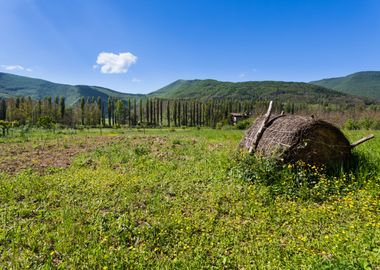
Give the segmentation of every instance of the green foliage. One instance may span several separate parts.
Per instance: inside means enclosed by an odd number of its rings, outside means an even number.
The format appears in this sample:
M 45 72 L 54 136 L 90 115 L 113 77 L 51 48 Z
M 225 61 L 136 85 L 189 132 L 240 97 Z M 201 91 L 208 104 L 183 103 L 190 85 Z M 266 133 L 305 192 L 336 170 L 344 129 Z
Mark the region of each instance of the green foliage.
M 236 127 L 237 129 L 244 130 L 248 128 L 252 123 L 251 124 L 251 120 L 247 119 L 246 120 L 242 120 L 237 122 Z
M 363 187 L 363 181 L 358 181 L 358 176 L 366 174 L 366 181 L 373 180 L 374 175 L 367 171 L 371 168 L 378 171 L 378 167 L 366 161 L 365 157 L 355 155 L 353 158 L 354 162 L 345 169 L 327 172 L 324 168 L 320 168 L 310 164 L 306 164 L 301 161 L 294 164 L 282 164 L 275 160 L 253 156 L 248 154 L 233 156 L 237 162 L 236 166 L 231 168 L 231 173 L 243 180 L 268 187 L 271 195 L 275 197 L 281 195 L 285 196 L 290 199 L 297 199 L 310 200 L 318 202 L 333 198 L 335 196 L 343 196 L 350 192 L 356 191 Z M 356 165 L 361 164 L 361 166 Z
M 78 85 L 77 86 L 53 83 L 48 81 L 21 76 L 0 72 L 0 97 L 7 97 L 5 98 L 22 96 L 26 97 L 28 96 L 34 99 L 41 99 L 48 96 L 53 97 L 61 96 L 65 97 L 65 102 L 70 106 L 72 106 L 78 102 L 82 96 L 85 97 L 101 97 L 102 100 L 106 101 L 108 97 L 112 97 L 127 100 L 128 97 L 134 96 L 139 97 L 144 95 L 126 94 L 102 87 Z
M 363 129 L 367 130 L 371 129 L 376 130 L 380 130 L 380 121 L 378 120 L 373 120 L 372 118 L 366 117 L 364 119 L 358 120 L 348 119 L 344 125 L 344 128 L 350 130 L 358 130 Z
M 55 128 L 56 121 L 51 117 L 49 116 L 43 116 L 38 119 L 38 126 L 41 127 L 45 129 L 51 129 Z
M 303 103 L 316 104 L 326 102 L 337 104 L 364 104 L 363 100 L 357 97 L 350 96 L 324 87 L 305 83 L 293 82 L 269 81 L 262 81 L 240 82 L 236 83 L 228 82 L 224 82 L 213 80 L 178 80 L 171 84 L 149 94 L 150 97 L 190 99 L 200 99 L 204 100 L 217 99 L 246 100 L 275 100 L 281 102 Z
M 348 76 L 321 80 L 311 82 L 311 83 L 332 89 L 353 95 L 366 97 L 376 99 L 380 98 L 380 71 L 368 71 L 366 72 L 360 72 L 349 75 Z
M 374 128 L 375 121 L 372 119 L 368 117 L 364 118 L 360 123 L 360 126 L 364 129 L 368 130 L 372 128 L 373 126 Z
M 1 136 L 5 136 L 9 134 L 9 129 L 13 127 L 17 127 L 19 123 L 16 121 L 10 121 L 0 120 L 0 128 L 2 129 L 2 133 L 0 134 Z
M 348 119 L 344 125 L 344 128 L 350 130 L 358 130 L 362 127 L 360 127 L 360 123 L 359 122 L 352 119 Z

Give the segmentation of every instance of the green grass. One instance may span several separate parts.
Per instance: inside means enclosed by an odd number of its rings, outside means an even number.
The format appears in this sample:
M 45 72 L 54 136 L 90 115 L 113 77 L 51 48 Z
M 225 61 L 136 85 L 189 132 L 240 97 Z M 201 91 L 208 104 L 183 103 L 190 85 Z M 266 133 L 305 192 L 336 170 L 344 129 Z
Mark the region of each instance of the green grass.
M 103 136 L 116 135 L 124 136 L 123 140 L 99 148 L 92 152 L 78 156 L 68 169 L 50 169 L 43 175 L 39 175 L 30 170 L 11 176 L 0 173 L 0 268 L 24 269 L 28 268 L 121 269 L 365 269 L 378 269 L 380 265 L 380 178 L 380 132 L 375 132 L 377 138 L 356 148 L 361 164 L 355 171 L 335 175 L 337 183 L 347 183 L 345 177 L 350 179 L 352 185 L 345 189 L 332 187 L 333 177 L 317 171 L 318 177 L 325 177 L 326 185 L 320 184 L 323 197 L 303 196 L 308 191 L 286 192 L 287 185 L 279 185 L 284 188 L 276 192 L 262 179 L 266 172 L 275 173 L 271 164 L 255 162 L 253 167 L 247 169 L 246 157 L 236 153 L 237 145 L 244 132 L 235 130 L 179 129 L 175 131 L 154 129 L 144 131 L 130 130 L 103 130 Z M 43 132 L 31 132 L 24 143 L 32 143 L 44 136 L 45 140 L 55 139 L 59 136 L 76 140 L 80 136 L 100 135 L 97 131 L 75 133 L 47 134 Z M 293 181 L 296 173 L 304 173 L 285 166 L 276 169 L 278 177 L 287 177 Z M 351 141 L 361 137 L 366 132 L 352 131 L 347 133 Z M 247 174 L 255 171 L 258 181 L 247 180 Z M 2 139 L 2 143 L 23 141 L 16 138 Z

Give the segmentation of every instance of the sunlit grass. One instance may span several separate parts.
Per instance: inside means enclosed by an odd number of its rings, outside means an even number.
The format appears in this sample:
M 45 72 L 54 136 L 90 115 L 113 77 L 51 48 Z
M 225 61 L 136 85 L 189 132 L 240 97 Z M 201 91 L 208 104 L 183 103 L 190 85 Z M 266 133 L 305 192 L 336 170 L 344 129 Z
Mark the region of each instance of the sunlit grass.
M 119 268 L 140 269 L 160 268 L 219 269 L 320 269 L 363 269 L 380 267 L 380 205 L 379 196 L 380 132 L 375 132 L 377 138 L 360 146 L 356 150 L 364 167 L 352 172 L 355 176 L 352 187 L 330 191 L 323 188 L 332 186 L 322 183 L 330 178 L 319 183 L 322 195 L 317 201 L 308 190 L 296 189 L 296 193 L 284 192 L 285 188 L 276 192 L 266 183 L 249 181 L 241 171 L 241 163 L 235 160 L 237 147 L 243 133 L 237 130 L 185 129 L 172 130 L 168 129 L 121 130 L 102 130 L 102 136 L 124 136 L 123 140 L 99 148 L 93 152 L 80 155 L 69 168 L 60 170 L 52 169 L 40 176 L 29 169 L 15 176 L 0 174 L 0 268 L 11 268 L 20 269 L 45 267 L 107 269 Z M 40 131 L 29 134 L 29 144 L 42 137 L 51 141 L 63 136 L 76 140 L 80 136 L 90 136 L 101 131 L 82 131 L 75 134 L 47 134 Z M 294 180 L 294 174 L 303 173 L 285 165 L 276 174 L 280 183 Z M 368 133 L 359 131 L 346 132 L 351 142 Z M 338 184 L 346 183 L 344 177 L 350 177 L 350 172 L 335 176 Z M 254 163 L 262 170 L 272 173 L 270 164 Z M 8 140 L 16 142 L 21 139 L 17 137 Z

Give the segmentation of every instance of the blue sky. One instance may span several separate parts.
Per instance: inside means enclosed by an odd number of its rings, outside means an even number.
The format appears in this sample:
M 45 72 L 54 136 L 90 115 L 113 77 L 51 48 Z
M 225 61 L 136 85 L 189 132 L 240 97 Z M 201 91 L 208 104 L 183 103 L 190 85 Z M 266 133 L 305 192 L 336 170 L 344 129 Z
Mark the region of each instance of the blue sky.
M 99 85 L 123 92 L 144 93 L 156 90 L 178 79 L 202 79 L 209 78 L 227 81 L 270 80 L 299 81 L 309 81 L 323 78 L 340 76 L 363 70 L 380 70 L 380 0 L 264 0 L 260 1 L 216 0 L 119 0 L 0 0 L 0 71 L 44 79 L 61 83 Z

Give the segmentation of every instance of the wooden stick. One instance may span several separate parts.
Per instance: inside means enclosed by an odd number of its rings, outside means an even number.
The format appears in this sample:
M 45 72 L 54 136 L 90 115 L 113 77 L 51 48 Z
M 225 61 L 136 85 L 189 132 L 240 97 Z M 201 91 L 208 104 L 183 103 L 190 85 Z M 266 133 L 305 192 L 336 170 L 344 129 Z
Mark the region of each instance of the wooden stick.
M 369 140 L 374 138 L 374 135 L 372 134 L 369 135 L 351 144 L 350 147 L 353 148 Z
M 271 115 L 273 105 L 273 101 L 270 101 L 268 109 L 266 114 L 265 115 L 262 123 L 252 142 L 252 144 L 249 149 L 249 153 L 251 153 L 252 154 L 256 149 L 259 141 L 262 135 Z

